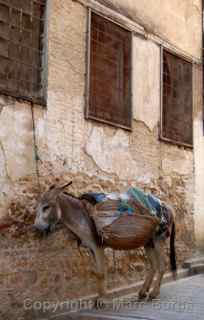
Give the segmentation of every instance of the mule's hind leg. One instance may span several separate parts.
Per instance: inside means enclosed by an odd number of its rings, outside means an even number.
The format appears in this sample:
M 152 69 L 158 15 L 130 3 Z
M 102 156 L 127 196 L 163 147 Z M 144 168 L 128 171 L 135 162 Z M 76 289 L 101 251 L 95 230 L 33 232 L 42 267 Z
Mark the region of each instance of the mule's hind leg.
M 156 242 L 155 240 L 155 246 L 154 250 L 155 252 L 158 275 L 155 282 L 154 286 L 149 296 L 149 299 L 155 299 L 160 293 L 160 288 L 161 284 L 165 271 L 166 267 L 165 266 L 165 258 L 164 245 L 164 241 L 160 240 L 161 241 L 157 240 Z
M 154 276 L 156 272 L 157 263 L 154 249 L 152 247 L 148 246 L 149 247 L 145 247 L 145 251 L 147 256 L 146 274 L 146 278 L 144 283 L 138 294 L 140 300 L 146 298 L 147 295 L 150 289 L 151 285 L 153 281 Z

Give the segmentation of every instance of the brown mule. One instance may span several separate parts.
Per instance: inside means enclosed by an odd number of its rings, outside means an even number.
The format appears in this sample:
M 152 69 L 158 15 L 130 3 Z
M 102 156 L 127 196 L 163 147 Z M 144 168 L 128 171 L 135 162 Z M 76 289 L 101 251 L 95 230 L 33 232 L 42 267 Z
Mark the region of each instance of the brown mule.
M 101 240 L 96 228 L 96 226 L 87 209 L 86 203 L 82 200 L 68 193 L 64 192 L 64 188 L 71 184 L 71 183 L 61 187 L 52 186 L 48 191 L 43 194 L 41 199 L 38 204 L 36 217 L 34 226 L 39 230 L 43 232 L 49 232 L 54 230 L 58 222 L 60 222 L 66 226 L 75 236 L 81 245 L 90 249 L 95 259 L 96 265 L 96 273 L 99 297 L 104 297 L 106 293 L 105 286 L 105 279 L 104 248 L 101 244 Z M 163 276 L 165 272 L 165 258 L 164 247 L 167 237 L 157 238 L 155 233 L 156 227 L 146 241 L 144 247 L 147 257 L 147 261 L 150 265 L 150 269 L 147 269 L 147 275 L 139 294 L 140 299 L 145 298 L 149 292 L 151 286 L 155 275 L 157 272 L 157 277 L 152 290 L 149 295 L 150 299 L 156 298 L 160 292 L 160 288 Z M 165 205 L 170 221 L 169 225 L 170 243 L 170 259 L 172 272 L 176 274 L 175 238 L 175 226 L 173 209 L 169 206 Z

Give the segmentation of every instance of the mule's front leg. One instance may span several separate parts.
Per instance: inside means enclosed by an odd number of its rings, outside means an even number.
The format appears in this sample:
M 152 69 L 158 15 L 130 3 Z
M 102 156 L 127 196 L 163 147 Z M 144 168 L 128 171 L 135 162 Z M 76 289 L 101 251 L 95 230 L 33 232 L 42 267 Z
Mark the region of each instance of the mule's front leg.
M 105 258 L 104 249 L 98 247 L 93 249 L 93 251 L 96 264 L 96 268 L 95 277 L 96 275 L 98 294 L 99 296 L 96 301 L 95 304 L 96 307 L 99 308 L 103 306 L 103 300 L 105 299 L 106 291 L 106 287 L 105 280 L 106 282 L 105 263 Z
M 98 294 L 100 298 L 104 297 L 106 293 L 105 278 L 105 277 L 104 273 L 99 272 L 95 272 L 95 274 L 97 282 L 97 286 Z

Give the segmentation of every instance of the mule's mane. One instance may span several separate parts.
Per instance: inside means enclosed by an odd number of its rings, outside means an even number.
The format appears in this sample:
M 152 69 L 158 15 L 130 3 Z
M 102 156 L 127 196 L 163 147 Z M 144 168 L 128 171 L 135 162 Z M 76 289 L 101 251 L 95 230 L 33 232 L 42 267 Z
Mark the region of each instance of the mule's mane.
M 86 198 L 82 197 L 85 195 L 83 194 L 78 197 L 69 192 L 63 191 L 62 194 L 71 198 L 72 199 L 69 199 L 73 206 L 76 206 L 77 209 L 83 209 L 83 212 L 86 218 L 88 219 L 91 226 L 93 233 L 94 231 L 95 238 L 97 242 L 97 243 L 101 245 L 101 243 L 102 243 L 100 238 L 98 235 L 95 224 L 90 214 L 89 210 L 85 204 L 83 200 L 85 200 L 89 202 Z
M 62 194 L 69 196 L 74 199 L 76 200 L 80 200 L 77 196 L 73 195 L 73 194 L 66 191 L 63 191 Z
M 74 205 L 78 207 L 82 207 L 86 210 L 84 211 L 87 211 L 86 207 L 84 205 L 83 201 L 80 200 L 82 200 L 81 198 L 76 196 L 71 193 L 64 191 L 63 190 L 62 194 L 68 197 L 70 202 Z
M 93 205 L 97 204 L 96 203 L 96 202 L 92 196 L 88 194 L 85 194 L 87 193 L 81 195 L 78 197 L 74 195 L 73 194 L 66 191 L 63 191 L 62 194 L 66 195 L 64 196 L 68 196 L 70 197 L 74 200 L 76 200 L 82 202 L 80 201 L 85 200 L 87 201 Z

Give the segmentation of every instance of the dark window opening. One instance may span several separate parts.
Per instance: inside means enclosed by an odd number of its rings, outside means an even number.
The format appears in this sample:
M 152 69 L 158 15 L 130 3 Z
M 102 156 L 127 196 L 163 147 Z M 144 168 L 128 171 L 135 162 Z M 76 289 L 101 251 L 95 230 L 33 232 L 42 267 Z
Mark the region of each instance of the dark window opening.
M 161 138 L 174 143 L 182 145 L 191 146 L 193 145 L 193 135 L 192 112 L 192 64 L 175 55 L 172 54 L 165 50 L 163 52 L 163 99 L 162 122 L 162 127 Z
M 0 0 L 0 92 L 5 94 L 39 103 L 45 103 L 44 98 L 45 84 L 42 77 L 44 67 L 43 65 L 45 33 L 44 32 L 45 20 L 46 0 Z
M 90 38 L 89 49 L 90 47 L 89 58 L 89 64 L 88 68 L 89 78 L 89 89 L 87 93 L 89 97 L 86 112 L 87 118 L 96 120 L 111 124 L 112 125 L 122 127 L 127 129 L 131 129 L 131 32 L 130 32 L 94 13 L 91 13 L 91 18 L 89 34 Z

